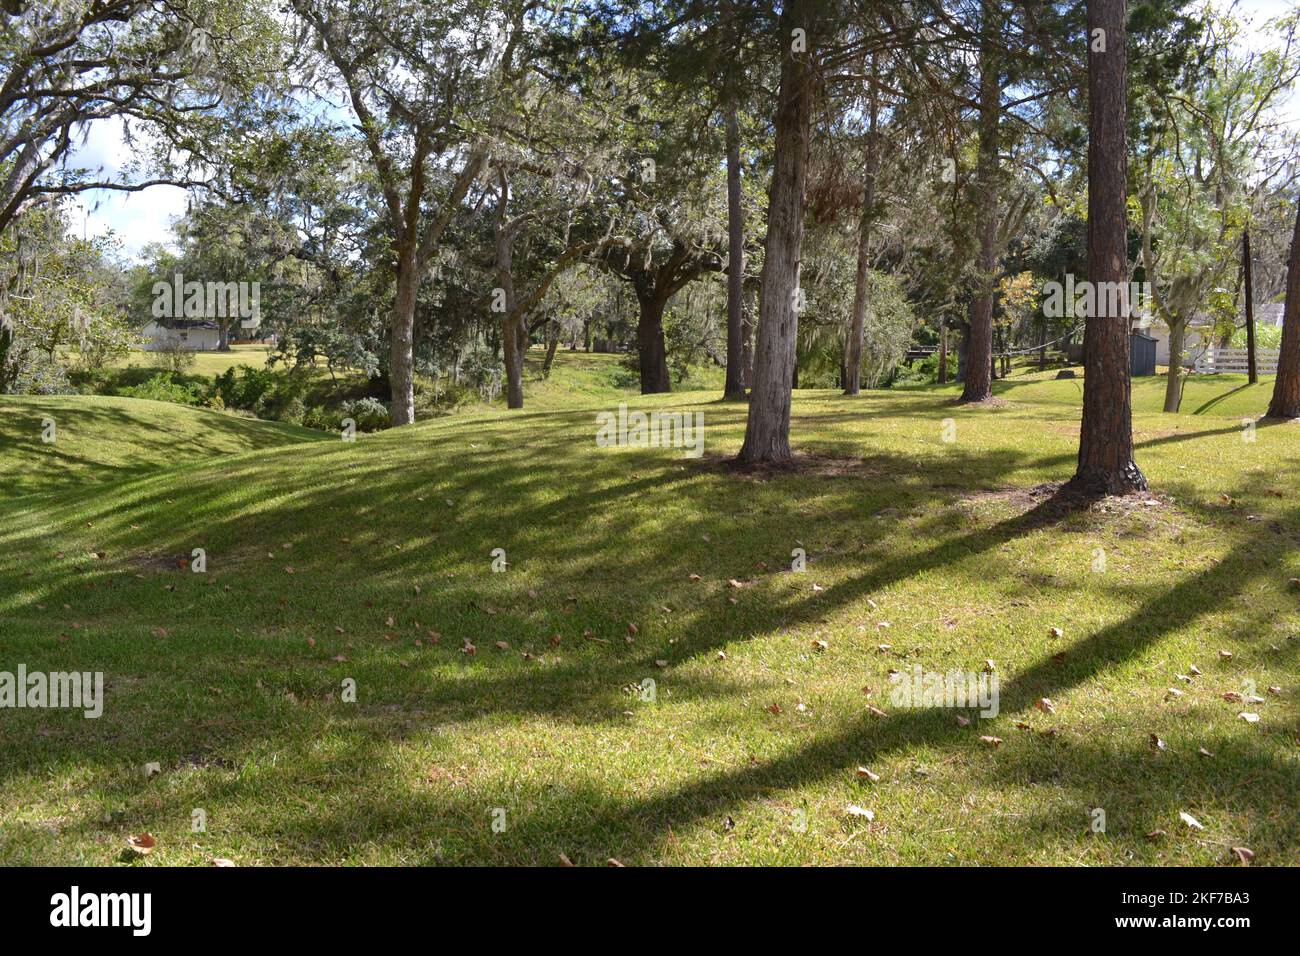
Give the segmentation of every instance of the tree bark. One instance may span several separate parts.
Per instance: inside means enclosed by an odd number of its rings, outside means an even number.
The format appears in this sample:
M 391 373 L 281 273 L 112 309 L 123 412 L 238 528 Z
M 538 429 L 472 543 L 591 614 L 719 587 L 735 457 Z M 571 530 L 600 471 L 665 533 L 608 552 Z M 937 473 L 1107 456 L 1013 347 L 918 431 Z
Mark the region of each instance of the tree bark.
M 542 369 L 542 375 L 544 379 L 549 377 L 553 364 L 558 345 L 560 334 L 559 323 L 553 319 L 548 323 L 548 334 L 547 349 Z
M 965 384 L 961 398 L 962 402 L 981 402 L 991 397 L 991 379 L 993 355 L 993 302 L 997 264 L 997 252 L 1000 95 L 1001 89 L 997 50 L 999 25 L 994 13 L 995 0 L 983 0 L 980 46 L 980 98 L 978 179 L 980 192 L 978 228 L 979 248 L 976 263 L 978 288 L 971 307 Z
M 662 320 L 666 302 L 656 296 L 637 296 L 640 308 L 638 327 L 638 343 L 641 394 L 667 393 L 671 391 Z
M 946 319 L 941 321 L 940 326 L 940 338 L 938 356 L 939 356 L 938 373 L 938 384 L 946 384 L 948 380 L 948 327 Z
M 1243 230 L 1243 276 L 1245 299 L 1245 315 L 1247 335 L 1248 367 L 1248 383 L 1258 384 L 1257 348 L 1253 301 L 1253 280 L 1249 228 Z
M 1294 419 L 1300 417 L 1300 209 L 1298 209 L 1288 263 L 1287 283 L 1281 347 L 1273 395 L 1267 415 L 1272 418 Z
M 870 278 L 870 243 L 874 212 L 878 155 L 877 127 L 878 119 L 878 100 L 874 83 L 869 92 L 869 124 L 867 136 L 864 182 L 862 196 L 862 208 L 858 226 L 855 289 L 851 322 L 844 364 L 845 377 L 843 383 L 844 394 L 852 396 L 860 394 L 864 330 Z M 871 61 L 871 74 L 874 79 L 876 69 L 876 58 L 873 54 Z
M 1119 315 L 1103 315 L 1105 297 L 1098 295 L 1098 314 L 1086 319 L 1084 397 L 1078 467 L 1070 485 L 1089 494 L 1122 495 L 1147 489 L 1147 482 L 1134 460 L 1131 423 L 1130 306 L 1128 302 L 1126 128 L 1127 59 L 1126 53 L 1126 0 L 1087 0 L 1088 37 L 1096 30 L 1104 30 L 1105 51 L 1094 50 L 1090 42 L 1088 62 L 1090 113 L 1088 167 L 1088 214 L 1087 237 L 1089 278 L 1095 290 L 1102 283 L 1120 283 Z
M 727 103 L 725 121 L 728 206 L 728 225 L 727 350 L 724 399 L 742 399 L 746 396 L 743 371 L 744 321 L 743 285 L 744 279 L 744 227 L 738 122 L 735 104 L 733 99 Z
M 745 439 L 738 459 L 748 465 L 763 462 L 779 463 L 790 460 L 789 427 L 798 322 L 796 299 L 800 279 L 806 171 L 815 66 L 813 50 L 816 35 L 818 0 L 790 0 L 781 13 L 781 37 L 786 46 L 782 62 L 775 127 L 773 175 L 769 191 L 768 228 L 766 239 L 753 381 Z M 795 53 L 790 41 L 795 28 L 806 30 L 807 49 Z
M 742 377 L 742 385 L 747 389 L 752 388 L 754 352 L 756 288 L 753 281 L 746 283 L 743 299 L 744 307 L 742 325 L 742 350 L 741 355 Z
M 1169 365 L 1163 411 L 1169 413 L 1178 413 L 1181 403 L 1181 385 L 1183 374 L 1182 362 L 1183 363 L 1186 321 L 1180 318 L 1169 323 Z
M 391 417 L 393 426 L 409 425 L 415 421 L 413 367 L 414 317 L 419 279 L 417 272 L 414 247 L 400 249 L 397 273 L 397 286 L 393 309 L 390 351 Z

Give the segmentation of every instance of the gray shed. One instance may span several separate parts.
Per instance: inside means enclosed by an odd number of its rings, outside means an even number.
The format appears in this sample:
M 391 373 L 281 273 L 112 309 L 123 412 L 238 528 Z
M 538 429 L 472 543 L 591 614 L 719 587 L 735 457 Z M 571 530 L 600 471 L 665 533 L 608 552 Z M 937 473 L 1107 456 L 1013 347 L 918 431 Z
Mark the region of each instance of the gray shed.
M 1132 331 L 1131 336 L 1131 377 L 1155 375 L 1156 365 L 1156 354 L 1157 340 L 1139 331 Z

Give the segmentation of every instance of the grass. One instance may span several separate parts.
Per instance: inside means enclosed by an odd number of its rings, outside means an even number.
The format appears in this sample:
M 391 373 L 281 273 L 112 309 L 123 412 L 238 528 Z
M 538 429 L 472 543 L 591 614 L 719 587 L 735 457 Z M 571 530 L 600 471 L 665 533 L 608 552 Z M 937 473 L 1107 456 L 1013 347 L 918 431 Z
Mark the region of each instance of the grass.
M 230 368 L 242 365 L 247 365 L 260 369 L 265 367 L 270 350 L 269 346 L 258 344 L 240 344 L 231 346 L 229 352 L 203 351 L 194 353 L 195 364 L 184 371 L 188 374 L 200 375 L 208 377 L 224 373 Z M 114 366 L 120 368 L 141 367 L 152 368 L 158 365 L 161 357 L 156 353 L 143 350 L 133 350 L 129 356 Z
M 345 443 L 281 426 L 131 400 L 0 399 L 8 490 L 0 506 L 0 669 L 104 671 L 107 703 L 97 721 L 66 710 L 0 710 L 0 863 L 116 864 L 128 833 L 153 833 L 151 864 L 443 863 L 624 864 L 1229 864 L 1232 846 L 1250 847 L 1261 865 L 1300 861 L 1300 705 L 1295 677 L 1300 655 L 1300 506 L 1300 427 L 1262 424 L 1247 442 L 1240 418 L 1261 413 L 1268 394 L 1225 377 L 1189 382 L 1184 415 L 1159 414 L 1161 380 L 1135 382 L 1137 453 L 1157 496 L 1060 513 L 1037 486 L 1069 477 L 1077 445 L 1079 383 L 1025 377 L 998 385 L 1004 408 L 960 409 L 954 387 L 872 392 L 852 401 L 826 390 L 795 393 L 793 435 L 805 462 L 790 472 L 742 476 L 724 466 L 743 438 L 745 408 L 705 391 L 641 398 L 613 388 L 614 357 L 560 354 L 550 383 L 532 385 L 525 411 L 477 410 Z M 953 710 L 892 707 L 889 670 L 980 671 L 990 658 L 1001 680 L 1000 715 L 960 727 Z M 596 448 L 595 414 L 625 401 L 637 408 L 702 410 L 707 426 L 706 457 L 691 461 L 668 449 Z M 45 413 L 66 424 L 52 447 L 29 424 Z M 179 567 L 197 546 L 207 550 L 206 575 Z M 787 573 L 795 547 L 807 550 L 807 572 Z M 1232 703 L 1222 694 L 1255 690 L 1264 703 Z M 506 549 L 508 570 L 492 573 L 492 549 Z M 845 814 L 850 803 L 873 810 L 874 822 Z M 1105 810 L 1105 833 L 1091 832 L 1094 807 Z M 944 419 L 955 420 L 956 441 L 941 441 Z

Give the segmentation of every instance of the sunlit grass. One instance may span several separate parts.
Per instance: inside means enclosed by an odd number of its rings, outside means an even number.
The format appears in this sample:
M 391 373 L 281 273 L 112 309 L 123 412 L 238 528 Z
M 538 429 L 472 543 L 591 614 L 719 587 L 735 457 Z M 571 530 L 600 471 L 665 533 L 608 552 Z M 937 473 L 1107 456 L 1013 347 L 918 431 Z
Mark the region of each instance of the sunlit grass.
M 1079 381 L 1014 381 L 998 386 L 1008 406 L 970 411 L 950 404 L 957 389 L 795 394 L 793 439 L 809 457 L 798 471 L 755 478 L 724 467 L 743 437 L 745 407 L 704 391 L 642 398 L 613 386 L 614 357 L 560 354 L 549 383 L 531 382 L 525 411 L 477 410 L 347 443 L 276 425 L 154 403 L 95 399 L 0 399 L 8 489 L 0 514 L 0 670 L 103 670 L 108 690 L 102 718 L 49 710 L 0 710 L 0 862 L 117 863 L 128 833 L 153 832 L 160 846 L 146 863 L 337 863 L 605 863 L 1230 863 L 1230 846 L 1251 847 L 1259 864 L 1296 863 L 1300 849 L 1300 716 L 1295 678 L 1300 651 L 1299 516 L 1300 428 L 1279 424 L 1244 430 L 1241 418 L 1262 413 L 1268 393 L 1225 377 L 1189 382 L 1183 416 L 1158 413 L 1163 379 L 1134 383 L 1139 458 L 1159 498 L 1067 515 L 1044 513 L 1036 486 L 1069 478 L 1077 443 Z M 1001 680 L 1001 714 L 960 727 L 953 710 L 910 711 L 891 706 L 889 670 L 981 670 L 991 658 Z M 597 448 L 594 415 L 623 401 L 637 408 L 703 410 L 708 434 L 701 462 L 667 449 Z M 70 445 L 33 443 L 28 424 L 50 413 Z M 194 547 L 206 549 L 207 574 L 187 570 Z M 1222 697 L 1255 689 L 1265 702 L 1247 706 Z M 874 810 L 874 824 L 845 815 L 849 803 Z M 794 548 L 807 551 L 807 572 L 788 572 Z M 508 571 L 492 573 L 492 549 L 506 550 Z M 207 831 L 192 832 L 193 810 L 206 811 Z M 1105 810 L 1105 833 L 1092 832 L 1095 807 Z M 358 702 L 339 699 L 350 677 Z M 1206 825 L 1190 831 L 1180 810 Z

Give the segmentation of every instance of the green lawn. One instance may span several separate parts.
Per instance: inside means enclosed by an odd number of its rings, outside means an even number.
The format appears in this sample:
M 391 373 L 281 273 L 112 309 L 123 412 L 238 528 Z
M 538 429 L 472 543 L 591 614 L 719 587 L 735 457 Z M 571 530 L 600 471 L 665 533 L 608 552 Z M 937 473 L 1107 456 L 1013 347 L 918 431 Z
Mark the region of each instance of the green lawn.
M 958 409 L 955 388 L 871 392 L 851 401 L 826 390 L 795 393 L 793 436 L 805 462 L 792 472 L 746 477 L 724 467 L 743 437 L 745 407 L 707 391 L 642 398 L 612 387 L 615 357 L 560 354 L 551 382 L 531 388 L 525 411 L 476 410 L 353 442 L 199 410 L 121 399 L 0 399 L 0 669 L 104 671 L 107 701 L 97 721 L 63 710 L 0 710 L 0 863 L 117 864 L 130 833 L 157 837 L 148 864 L 441 863 L 573 863 L 1230 864 L 1230 847 L 1250 847 L 1260 864 L 1300 863 L 1300 591 L 1288 582 L 1300 576 L 1300 425 L 1261 425 L 1248 442 L 1240 419 L 1263 412 L 1268 391 L 1226 376 L 1189 382 L 1182 416 L 1161 415 L 1162 379 L 1135 382 L 1137 453 L 1157 496 L 1062 514 L 1038 485 L 1068 479 L 1076 450 L 1080 383 L 1020 377 L 999 385 L 1004 408 Z M 637 408 L 702 410 L 708 433 L 701 461 L 670 450 L 597 448 L 595 415 L 622 400 Z M 891 706 L 889 670 L 980 671 L 989 659 L 1001 679 L 1000 715 Z M 207 550 L 206 575 L 178 566 L 198 546 Z M 58 421 L 58 442 L 40 443 L 41 418 Z M 807 572 L 787 572 L 795 547 L 807 550 Z M 505 548 L 509 570 L 492 573 L 492 549 Z M 1262 704 L 1224 700 L 1229 692 L 1262 696 Z M 344 680 L 355 680 L 356 703 L 341 700 Z M 206 811 L 206 831 L 192 832 L 194 810 Z
M 194 352 L 195 362 L 193 366 L 185 371 L 190 374 L 211 376 L 224 373 L 230 368 L 242 365 L 248 365 L 260 369 L 265 367 L 270 348 L 266 345 L 254 344 L 238 344 L 231 346 L 228 352 Z M 143 350 L 133 350 L 127 358 L 115 365 L 120 368 L 135 367 L 155 367 L 162 359 L 157 353 Z

